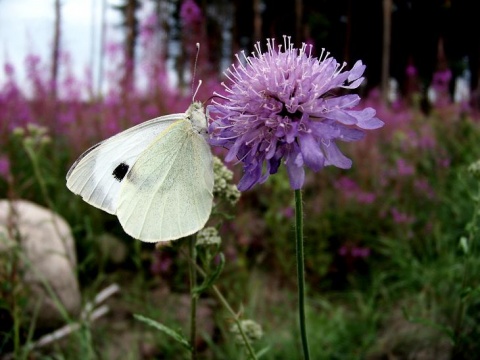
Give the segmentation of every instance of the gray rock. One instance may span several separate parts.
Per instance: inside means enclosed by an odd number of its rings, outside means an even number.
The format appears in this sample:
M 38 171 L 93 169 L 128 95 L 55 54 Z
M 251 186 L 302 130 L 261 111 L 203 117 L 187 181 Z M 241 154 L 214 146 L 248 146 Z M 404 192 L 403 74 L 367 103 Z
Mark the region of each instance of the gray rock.
M 0 200 L 0 252 L 6 252 L 13 259 L 14 251 L 19 251 L 19 272 L 27 295 L 26 310 L 37 315 L 37 327 L 55 327 L 65 322 L 65 310 L 70 316 L 78 314 L 81 304 L 81 296 L 76 275 L 76 256 L 73 237 L 69 226 L 65 220 L 48 209 L 28 201 L 18 200 L 12 202 L 5 200 Z M 12 231 L 19 236 L 10 236 Z

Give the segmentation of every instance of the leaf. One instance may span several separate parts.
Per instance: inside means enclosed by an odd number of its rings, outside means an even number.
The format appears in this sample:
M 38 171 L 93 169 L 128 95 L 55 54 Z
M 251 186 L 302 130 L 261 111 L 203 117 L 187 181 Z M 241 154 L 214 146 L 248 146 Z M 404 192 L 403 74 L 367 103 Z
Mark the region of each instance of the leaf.
M 138 314 L 133 314 L 134 318 L 165 333 L 167 335 L 171 337 L 177 341 L 184 346 L 187 350 L 192 351 L 192 347 L 188 341 L 183 335 L 176 331 L 152 319 L 143 316 Z
M 266 346 L 268 347 L 265 347 L 256 353 L 256 357 L 259 359 L 263 356 L 269 351 L 270 351 L 270 346 Z
M 216 267 L 214 271 L 205 278 L 202 284 L 194 288 L 193 287 L 192 293 L 197 295 L 203 292 L 213 285 L 220 275 L 225 265 L 225 258 L 223 254 L 224 253 L 219 253 L 219 257 L 220 261 L 218 266 Z
M 213 272 L 206 277 L 201 285 L 198 286 L 193 289 L 192 292 L 197 295 L 206 290 L 214 284 L 214 283 L 219 277 L 225 265 L 225 258 L 223 254 L 224 253 L 219 253 L 219 259 L 220 261 L 218 265 Z
M 469 252 L 469 248 L 468 239 L 466 237 L 462 236 L 460 239 L 459 244 L 460 248 L 462 249 L 464 254 L 467 255 Z

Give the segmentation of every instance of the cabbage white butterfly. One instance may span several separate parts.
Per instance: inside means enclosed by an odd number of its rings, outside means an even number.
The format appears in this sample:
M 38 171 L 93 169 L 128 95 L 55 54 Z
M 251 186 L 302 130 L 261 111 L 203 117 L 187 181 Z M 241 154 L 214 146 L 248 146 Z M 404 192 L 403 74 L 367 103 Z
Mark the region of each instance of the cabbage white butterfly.
M 109 138 L 85 151 L 72 166 L 66 176 L 67 186 L 72 192 L 81 196 L 86 202 L 111 214 L 115 214 L 127 234 L 142 241 L 153 242 L 173 240 L 190 235 L 202 229 L 210 216 L 213 200 L 213 160 L 211 151 L 207 141 L 207 121 L 203 107 L 200 102 L 193 102 L 185 113 L 166 115 L 142 123 Z

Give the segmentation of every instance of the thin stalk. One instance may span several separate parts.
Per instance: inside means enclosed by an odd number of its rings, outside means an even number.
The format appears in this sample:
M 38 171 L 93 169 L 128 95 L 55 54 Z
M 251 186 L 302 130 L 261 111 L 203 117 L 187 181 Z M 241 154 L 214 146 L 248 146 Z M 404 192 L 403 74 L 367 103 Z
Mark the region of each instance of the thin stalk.
M 304 359 L 309 360 L 310 356 L 306 329 L 305 310 L 305 275 L 303 233 L 303 213 L 302 194 L 300 188 L 295 191 L 295 228 L 296 246 L 297 268 L 298 296 L 299 323 Z
M 56 212 L 56 207 L 54 203 L 49 195 L 46 182 L 42 174 L 40 165 L 36 154 L 34 150 L 31 146 L 24 144 L 24 148 L 27 154 L 30 159 L 34 171 L 35 177 L 40 187 L 41 193 L 47 206 L 51 210 L 50 215 L 52 223 L 54 230 L 61 240 L 65 247 L 67 240 L 60 230 L 59 226 L 58 221 L 55 217 Z
M 196 234 L 190 236 L 189 243 L 189 250 L 191 262 L 189 262 L 190 283 L 191 301 L 190 326 L 190 341 L 192 349 L 191 354 L 191 359 L 194 360 L 197 358 L 197 353 L 195 344 L 196 342 L 196 320 L 197 306 L 198 296 L 193 292 L 197 284 L 197 273 L 196 266 L 197 253 L 195 244 L 196 244 Z
M 22 310 L 17 299 L 19 278 L 18 268 L 19 260 L 19 248 L 21 241 L 21 236 L 19 232 L 18 221 L 18 213 L 13 203 L 14 196 L 13 187 L 14 180 L 12 176 L 8 176 L 8 187 L 9 209 L 7 217 L 7 230 L 9 239 L 14 239 L 16 245 L 14 248 L 13 255 L 11 258 L 9 278 L 9 282 L 12 287 L 11 297 L 12 303 L 13 329 L 13 337 L 15 358 L 21 358 L 21 344 L 20 337 L 22 317 Z
M 16 358 L 20 358 L 21 351 L 20 338 L 20 331 L 21 315 L 21 311 L 20 307 L 17 302 L 16 289 L 14 289 L 13 292 L 13 315 L 14 337 L 14 350 L 15 356 Z
M 212 285 L 212 289 L 215 294 L 220 302 L 227 310 L 230 313 L 234 320 L 239 330 L 249 355 L 252 360 L 256 360 L 257 358 L 253 349 L 242 327 L 239 319 L 238 316 L 230 306 L 228 302 L 224 297 L 217 287 L 214 285 Z
M 35 176 L 40 188 L 41 193 L 47 205 L 52 211 L 55 210 L 55 206 L 48 193 L 47 186 L 44 178 L 42 175 L 35 151 L 33 148 L 28 145 L 24 145 L 24 148 L 31 161 Z M 54 226 L 56 225 L 54 221 Z
M 232 308 L 228 302 L 220 291 L 217 286 L 213 285 L 212 284 L 211 288 L 219 301 L 225 309 L 229 312 L 233 319 L 239 330 L 247 350 L 248 355 L 252 360 L 256 360 L 258 359 L 253 348 L 252 347 L 241 325 L 240 320 L 236 312 Z M 207 275 L 203 269 L 195 262 L 193 260 L 191 257 L 187 257 L 191 266 L 194 266 L 198 274 L 199 274 L 206 279 Z

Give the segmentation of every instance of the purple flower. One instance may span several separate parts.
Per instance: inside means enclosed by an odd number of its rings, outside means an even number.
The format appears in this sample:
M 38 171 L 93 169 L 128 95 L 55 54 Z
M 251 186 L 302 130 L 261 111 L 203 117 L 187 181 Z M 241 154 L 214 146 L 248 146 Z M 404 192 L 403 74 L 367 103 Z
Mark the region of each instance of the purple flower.
M 338 250 L 338 254 L 342 256 L 349 256 L 353 258 L 362 258 L 364 259 L 370 256 L 370 249 L 366 247 L 361 247 L 349 245 L 344 245 Z
M 353 247 L 351 250 L 351 254 L 353 257 L 362 258 L 367 258 L 370 254 L 370 250 L 369 248 L 359 247 Z
M 407 214 L 400 211 L 396 208 L 395 207 L 391 209 L 391 212 L 394 222 L 398 224 L 410 224 L 414 222 L 415 218 Z
M 262 53 L 258 42 L 255 47 L 256 52 L 247 57 L 243 52 L 243 58 L 237 55 L 238 65 L 232 65 L 225 74 L 232 84 L 224 85 L 225 94 L 214 93 L 222 100 L 213 100 L 208 111 L 213 121 L 210 125 L 211 144 L 229 149 L 225 161 L 231 161 L 236 158 L 244 163 L 244 174 L 238 185 L 239 190 L 244 191 L 259 183 L 265 182 L 270 174 L 276 173 L 282 161 L 286 165 L 291 187 L 299 190 L 303 185 L 305 176 L 304 165 L 316 172 L 329 164 L 345 169 L 351 167 L 351 160 L 344 156 L 336 145 L 335 140 L 354 141 L 361 139 L 364 134 L 360 129 L 376 129 L 384 125 L 376 116 L 374 109 L 353 110 L 360 100 L 358 95 L 334 96 L 335 89 L 355 89 L 362 83 L 365 66 L 358 60 L 351 70 L 344 71 L 345 64 L 341 65 L 323 49 L 319 59 L 312 57 L 312 48 L 304 43 L 300 49 L 294 48 L 289 37 L 284 36 L 284 46 L 276 46 L 273 39 L 267 40 L 267 52 Z
M 8 158 L 4 155 L 0 156 L 0 177 L 7 179 L 10 173 L 10 162 Z
M 200 8 L 196 3 L 194 0 L 185 0 L 184 2 L 183 0 L 180 10 L 180 17 L 184 24 L 188 25 L 200 22 L 202 19 L 202 12 Z
M 413 166 L 409 164 L 406 160 L 402 159 L 397 159 L 396 166 L 397 164 L 397 174 L 401 176 L 409 176 L 414 174 L 415 172 L 415 170 Z
M 11 63 L 8 62 L 4 64 L 4 71 L 7 76 L 8 77 L 10 78 L 14 76 L 15 72 L 15 68 L 14 67 Z

